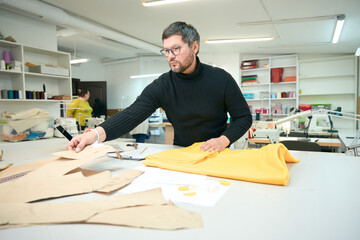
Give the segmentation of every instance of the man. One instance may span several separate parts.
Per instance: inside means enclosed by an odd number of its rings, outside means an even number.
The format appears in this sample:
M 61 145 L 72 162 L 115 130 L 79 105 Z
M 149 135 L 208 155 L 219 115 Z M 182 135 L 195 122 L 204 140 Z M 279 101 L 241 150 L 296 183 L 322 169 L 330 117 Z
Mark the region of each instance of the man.
M 94 130 L 74 137 L 67 146 L 69 150 L 81 151 L 85 146 L 98 140 L 100 142 L 117 138 L 127 133 L 150 116 L 157 108 L 162 107 L 165 111 L 169 121 L 174 126 L 174 145 L 188 146 L 196 142 L 205 142 L 201 147 L 201 151 L 221 151 L 241 137 L 250 127 L 252 123 L 252 117 L 248 106 L 237 84 L 230 74 L 221 69 L 202 64 L 198 57 L 200 37 L 196 29 L 191 25 L 181 22 L 174 22 L 164 30 L 162 37 L 164 48 L 160 51 L 167 59 L 171 70 L 163 74 L 146 87 L 134 103 L 126 109 L 111 117 Z M 231 117 L 231 125 L 227 129 L 227 111 Z

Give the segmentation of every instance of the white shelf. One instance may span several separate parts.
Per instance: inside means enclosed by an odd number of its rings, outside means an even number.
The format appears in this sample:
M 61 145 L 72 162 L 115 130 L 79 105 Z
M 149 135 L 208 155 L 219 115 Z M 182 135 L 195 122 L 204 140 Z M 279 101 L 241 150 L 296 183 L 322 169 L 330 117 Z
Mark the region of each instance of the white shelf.
M 265 71 L 271 69 L 269 68 L 254 68 L 252 69 L 245 69 L 240 71 L 245 72 L 260 71 Z
M 355 74 L 336 74 L 328 75 L 324 74 L 326 75 L 309 76 L 301 76 L 298 78 L 306 80 L 307 79 L 325 78 L 330 78 L 345 77 L 354 77 Z
M 270 69 L 273 68 L 295 68 L 298 66 L 294 65 L 281 65 L 274 67 L 270 67 Z
M 269 84 L 265 83 L 265 84 L 258 83 L 260 84 L 245 84 L 241 85 L 242 88 L 255 87 L 267 86 L 268 88 Z
M 324 96 L 331 95 L 329 96 L 334 95 L 353 95 L 357 93 L 351 92 L 347 92 L 337 93 L 333 93 L 329 92 L 331 93 L 315 93 L 303 94 L 299 94 L 299 96 L 322 96 L 320 95 Z
M 0 99 L 0 102 L 39 102 L 52 103 L 57 102 L 70 101 L 72 100 L 53 100 L 47 99 L 49 100 L 41 99 Z
M 45 84 L 47 94 L 52 96 L 61 95 L 72 96 L 72 84 L 71 75 L 70 54 L 62 52 L 48 50 L 0 40 L 0 52 L 5 51 L 10 51 L 13 60 L 19 62 L 20 62 L 22 71 L 0 70 L 0 89 L 15 90 L 21 90 L 23 98 L 26 96 L 26 91 L 43 91 L 43 85 Z M 43 65 L 48 64 L 61 67 L 69 70 L 69 76 L 35 73 L 28 71 L 28 67 L 26 65 L 26 61 L 36 65 Z M 58 101 L 60 100 L 29 99 L 1 99 L 1 102 L 27 102 L 31 101 L 42 102 L 49 102 Z
M 289 85 L 294 84 L 295 85 L 298 83 L 296 82 L 281 82 L 277 83 L 271 83 L 271 85 Z
M 298 80 L 298 55 L 291 55 L 271 56 L 257 59 L 251 58 L 245 58 L 241 59 L 241 63 L 245 61 L 258 61 L 258 64 L 261 68 L 242 70 L 240 65 L 240 76 L 255 74 L 257 75 L 258 84 L 241 84 L 241 86 L 243 93 L 254 93 L 254 97 L 265 97 L 267 98 L 245 99 L 252 106 L 252 110 L 263 108 L 267 109 L 271 112 L 274 104 L 280 104 L 288 108 L 292 107 L 297 108 L 298 102 L 298 81 L 292 82 L 287 82 L 271 83 L 271 69 L 276 68 L 283 68 L 284 70 L 282 80 L 286 77 L 291 76 L 295 76 Z M 294 93 L 296 97 L 292 98 L 270 98 L 271 94 L 279 92 Z M 285 117 L 288 114 L 284 114 Z
M 44 78 L 50 78 L 65 79 L 69 79 L 69 76 L 55 75 L 47 74 L 35 73 L 29 72 L 25 72 L 25 76 L 34 76 Z
M 292 100 L 297 100 L 297 98 L 271 98 L 272 101 L 277 101 L 280 100 L 278 101 Z
M 256 101 L 269 101 L 269 99 L 244 99 L 249 102 Z
M 20 71 L 6 70 L 0 69 L 0 73 L 15 74 L 21 74 L 24 72 Z

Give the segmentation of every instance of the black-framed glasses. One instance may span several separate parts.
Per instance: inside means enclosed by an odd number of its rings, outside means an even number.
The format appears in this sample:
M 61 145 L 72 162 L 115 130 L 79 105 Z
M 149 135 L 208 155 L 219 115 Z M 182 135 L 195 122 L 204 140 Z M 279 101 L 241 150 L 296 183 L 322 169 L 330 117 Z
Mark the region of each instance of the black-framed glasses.
M 170 49 L 164 48 L 161 50 L 160 51 L 163 56 L 169 56 L 170 52 L 175 56 L 179 55 L 181 52 L 181 48 L 188 44 L 187 42 L 186 44 L 179 46 L 174 47 Z

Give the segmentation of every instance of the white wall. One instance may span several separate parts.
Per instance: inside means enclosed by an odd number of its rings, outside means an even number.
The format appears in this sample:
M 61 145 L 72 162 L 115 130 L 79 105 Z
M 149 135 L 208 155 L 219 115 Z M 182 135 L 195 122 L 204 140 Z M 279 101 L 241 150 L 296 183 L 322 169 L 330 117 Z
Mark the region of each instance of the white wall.
M 202 63 L 206 63 L 206 64 L 218 67 L 223 69 L 232 75 L 232 76 L 237 82 L 239 85 L 240 65 L 239 53 L 217 54 L 211 54 L 203 53 L 199 52 L 199 58 Z
M 82 81 L 105 81 L 105 76 L 104 67 L 102 63 L 97 59 L 91 58 L 91 61 L 77 65 L 71 65 L 71 68 L 72 78 L 77 78 L 81 80 Z
M 18 43 L 31 46 L 45 49 L 55 51 L 57 51 L 56 26 L 52 24 L 47 23 L 43 21 L 34 19 L 8 11 L 0 9 L 0 31 L 4 37 L 11 36 L 15 39 Z
M 108 109 L 122 109 L 128 107 L 140 94 L 147 85 L 153 81 L 157 77 L 147 78 L 142 78 L 130 79 L 130 76 L 135 75 L 149 74 L 156 73 L 162 73 L 170 70 L 165 60 L 158 57 L 144 57 L 125 62 L 109 65 L 104 65 L 105 79 L 107 81 Z

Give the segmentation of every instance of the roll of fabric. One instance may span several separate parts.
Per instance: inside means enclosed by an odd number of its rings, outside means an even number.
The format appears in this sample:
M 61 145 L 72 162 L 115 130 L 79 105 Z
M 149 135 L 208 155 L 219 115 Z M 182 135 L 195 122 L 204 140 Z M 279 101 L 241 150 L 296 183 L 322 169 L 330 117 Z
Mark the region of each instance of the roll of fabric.
M 8 90 L 4 89 L 2 90 L 1 91 L 2 99 L 8 99 Z
M 13 93 L 14 99 L 19 99 L 19 90 L 13 90 Z
M 14 95 L 13 90 L 8 90 L 8 99 L 14 99 Z

